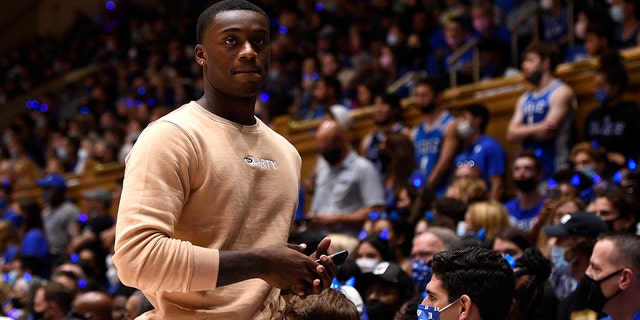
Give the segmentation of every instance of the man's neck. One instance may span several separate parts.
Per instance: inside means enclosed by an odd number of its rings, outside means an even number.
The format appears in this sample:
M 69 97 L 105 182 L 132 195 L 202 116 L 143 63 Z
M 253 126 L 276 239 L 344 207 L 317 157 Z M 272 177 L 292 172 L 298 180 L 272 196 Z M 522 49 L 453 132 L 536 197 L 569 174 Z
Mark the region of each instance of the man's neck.
M 424 122 L 425 120 L 428 124 L 432 124 L 437 121 L 440 117 L 443 111 L 443 109 L 439 106 L 437 107 L 435 107 L 433 111 L 429 113 L 424 113 L 423 116 Z
M 520 192 L 519 199 L 520 208 L 525 210 L 530 209 L 534 207 L 541 201 L 542 197 L 535 189 L 533 191 L 525 193 L 524 192 Z
M 542 78 L 539 85 L 535 87 L 535 91 L 538 92 L 543 90 L 553 82 L 556 78 L 550 73 L 546 72 L 542 77 Z
M 234 98 L 223 95 L 217 92 L 211 93 L 206 92 L 197 102 L 208 111 L 220 117 L 242 125 L 252 125 L 256 123 L 254 115 L 256 97 L 238 98 Z
M 635 319 L 633 316 L 640 313 L 640 299 L 636 298 L 639 290 L 638 285 L 633 284 L 624 291 L 619 293 L 618 295 L 607 302 L 603 310 L 606 313 L 610 315 L 613 320 Z

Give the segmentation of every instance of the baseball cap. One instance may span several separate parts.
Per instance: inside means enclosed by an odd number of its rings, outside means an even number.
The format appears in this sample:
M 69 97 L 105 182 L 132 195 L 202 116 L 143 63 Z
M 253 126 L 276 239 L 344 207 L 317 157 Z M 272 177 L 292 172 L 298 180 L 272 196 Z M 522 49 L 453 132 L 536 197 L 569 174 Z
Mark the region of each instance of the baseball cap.
M 408 299 L 413 294 L 414 288 L 413 282 L 411 278 L 398 264 L 391 262 L 384 261 L 377 264 L 374 268 L 372 272 L 361 274 L 356 280 L 356 289 L 363 295 L 372 283 L 379 282 L 383 282 L 397 286 L 400 292 L 400 295 Z
M 82 197 L 86 199 L 93 200 L 97 200 L 105 202 L 110 202 L 112 199 L 111 192 L 105 189 L 100 188 L 81 192 L 82 193 Z
M 608 229 L 606 224 L 597 216 L 595 214 L 583 211 L 577 211 L 573 213 L 565 215 L 560 219 L 561 224 L 550 226 L 546 226 L 542 228 L 543 232 L 552 237 L 575 236 L 584 236 L 594 238 L 603 233 L 607 232 Z
M 66 187 L 66 183 L 65 179 L 62 175 L 53 173 L 49 173 L 51 174 L 47 174 L 44 178 L 40 179 L 37 180 L 37 185 L 44 188 L 48 187 L 52 187 L 60 189 L 65 189 Z

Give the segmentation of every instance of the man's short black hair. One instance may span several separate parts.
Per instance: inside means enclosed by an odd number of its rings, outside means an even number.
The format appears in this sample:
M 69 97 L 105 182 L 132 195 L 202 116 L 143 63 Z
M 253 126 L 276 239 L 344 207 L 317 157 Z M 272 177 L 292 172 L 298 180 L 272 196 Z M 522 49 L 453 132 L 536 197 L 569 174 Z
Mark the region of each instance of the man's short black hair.
M 446 88 L 446 83 L 442 80 L 444 79 L 433 77 L 420 77 L 416 82 L 415 86 L 424 85 L 425 85 L 429 86 L 436 96 L 444 92 Z
M 514 294 L 515 280 L 513 271 L 502 255 L 494 251 L 480 247 L 466 247 L 458 249 L 445 251 L 435 254 L 430 263 L 434 274 L 438 275 L 442 282 L 442 286 L 448 293 L 449 302 L 455 301 L 463 295 L 469 296 L 472 302 L 477 305 L 482 319 L 506 319 L 509 312 Z
M 204 12 L 202 12 L 197 21 L 196 34 L 197 42 L 201 43 L 207 28 L 213 21 L 216 15 L 222 12 L 240 10 L 245 10 L 257 12 L 262 14 L 269 25 L 270 25 L 270 21 L 266 13 L 258 6 L 248 1 L 242 0 L 225 0 L 216 3 L 207 8 Z
M 472 105 L 466 106 L 461 109 L 462 112 L 468 112 L 475 118 L 480 118 L 481 120 L 480 128 L 483 133 L 485 132 L 490 116 L 489 110 L 483 105 L 481 104 L 474 104 Z

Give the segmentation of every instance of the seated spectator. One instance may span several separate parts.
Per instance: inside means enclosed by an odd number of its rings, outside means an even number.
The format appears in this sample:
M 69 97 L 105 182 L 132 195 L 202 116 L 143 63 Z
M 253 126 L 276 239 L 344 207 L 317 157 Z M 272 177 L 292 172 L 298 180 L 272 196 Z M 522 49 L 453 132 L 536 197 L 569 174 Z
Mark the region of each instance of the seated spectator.
M 486 246 L 492 243 L 496 235 L 502 230 L 510 226 L 509 216 L 502 204 L 496 201 L 489 200 L 476 202 L 469 205 L 465 218 L 466 231 L 463 240 L 468 245 L 477 245 Z M 478 241 L 469 241 L 472 239 Z
M 77 294 L 72 303 L 71 314 L 72 319 L 84 319 L 107 320 L 111 320 L 112 299 L 105 293 L 101 291 L 89 291 L 85 292 L 81 292 Z
M 492 249 L 497 252 L 502 254 L 504 256 L 508 255 L 512 258 L 514 263 L 523 256 L 523 252 L 534 245 L 528 233 L 513 227 L 509 227 L 501 230 L 494 237 L 492 245 Z
M 488 110 L 485 106 L 476 104 L 461 108 L 460 114 L 456 120 L 458 133 L 463 142 L 463 149 L 454 159 L 454 163 L 459 167 L 465 166 L 478 168 L 488 188 L 489 198 L 496 201 L 501 201 L 504 190 L 504 177 L 506 170 L 506 153 L 504 147 L 497 141 L 485 134 L 486 128 L 489 122 L 490 115 Z
M 393 133 L 388 136 L 379 154 L 383 160 L 381 170 L 385 192 L 386 204 L 386 208 L 387 212 L 396 212 L 401 219 L 406 219 L 409 215 L 411 205 L 415 196 L 415 189 L 412 180 L 420 176 L 417 166 L 414 149 L 412 141 L 407 135 L 400 133 Z
M 391 251 L 388 241 L 377 236 L 368 236 L 360 241 L 360 243 L 356 251 L 356 257 L 355 261 L 362 273 L 367 273 L 372 272 L 375 266 L 379 263 L 384 261 L 395 262 L 395 260 Z
M 515 283 L 513 271 L 507 262 L 500 254 L 484 248 L 473 247 L 446 251 L 436 254 L 430 264 L 433 271 L 433 277 L 426 287 L 427 296 L 418 308 L 418 319 L 442 319 L 463 317 L 470 320 L 505 320 L 509 312 L 514 295 Z M 445 312 L 452 315 L 445 318 Z M 489 277 L 493 281 L 486 281 Z
M 405 270 L 411 263 L 409 258 L 411 247 L 411 239 L 413 239 L 413 228 L 406 220 L 392 214 L 380 213 L 372 212 L 369 217 L 364 226 L 363 231 L 370 236 L 373 235 L 388 241 L 390 250 L 392 251 L 393 259 L 388 261 L 395 261 Z M 332 237 L 332 242 L 334 241 Z
M 12 205 L 13 201 L 13 188 L 9 180 L 0 180 L 0 220 L 7 220 L 12 224 L 14 228 L 19 229 L 22 225 L 23 219 L 22 215 L 16 213 Z
M 557 244 L 564 249 L 564 258 L 567 262 L 567 267 L 570 268 L 572 276 L 579 282 L 582 281 L 585 272 L 589 266 L 589 262 L 596 240 L 599 235 L 607 232 L 607 225 L 599 218 L 595 214 L 582 211 L 577 211 L 561 218 L 561 223 L 553 226 L 547 226 L 542 229 L 547 235 L 558 238 Z M 579 291 L 574 289 L 568 296 L 560 301 L 557 317 L 560 319 L 570 319 L 573 312 L 582 310 L 579 301 Z M 551 280 L 555 290 L 558 292 L 557 284 L 563 284 L 555 282 L 555 274 L 562 270 L 557 270 L 554 263 L 552 270 Z
M 332 319 L 359 320 L 360 316 L 356 307 L 342 292 L 330 289 L 328 289 L 317 295 L 313 295 L 303 299 L 294 295 L 288 300 L 284 315 L 287 320 L 327 320 Z
M 17 201 L 16 211 L 23 216 L 24 220 L 23 226 L 18 230 L 21 240 L 22 238 L 19 250 L 22 257 L 30 257 L 37 259 L 38 263 L 41 267 L 41 272 L 36 274 L 46 278 L 51 274 L 49 269 L 53 266 L 49 254 L 49 244 L 43 223 L 41 206 L 36 201 L 31 198 L 25 198 Z
M 460 239 L 452 230 L 439 227 L 430 227 L 426 230 L 418 235 L 413 239 L 413 245 L 411 249 L 412 266 L 410 271 L 415 288 L 415 292 L 420 293 L 424 292 L 425 287 L 431 279 L 432 275 L 431 267 L 428 263 L 432 260 L 435 254 L 447 250 L 457 249 L 462 247 L 463 243 Z
M 412 297 L 414 290 L 413 284 L 410 277 L 403 271 L 399 265 L 391 262 L 382 262 L 375 266 L 372 272 L 360 275 L 356 280 L 356 288 L 360 294 L 364 301 L 365 306 L 364 310 L 370 320 L 381 320 L 392 319 L 396 313 L 404 303 Z
M 34 298 L 33 310 L 37 317 L 44 319 L 57 320 L 66 319 L 67 315 L 69 314 L 74 297 L 74 293 L 72 291 L 60 284 L 55 282 L 49 282 L 45 285 L 42 285 L 36 290 Z
M 137 290 L 132 294 L 128 297 L 126 304 L 126 320 L 132 320 L 137 318 L 146 312 L 154 309 L 153 305 L 150 302 L 142 292 L 143 291 Z
M 505 206 L 510 216 L 511 225 L 528 232 L 533 226 L 537 220 L 543 207 L 544 202 L 544 198 L 538 189 L 538 184 L 542 178 L 544 173 L 540 160 L 533 152 L 525 151 L 515 156 L 513 164 L 512 175 L 515 186 L 518 192 L 515 198 L 505 203 Z
M 517 261 L 514 267 L 514 273 L 516 278 L 514 302 L 507 320 L 542 319 L 552 319 L 555 317 L 554 312 L 557 305 L 557 299 L 550 302 L 545 299 L 545 285 L 550 274 L 551 270 L 551 262 L 543 256 L 541 252 L 536 248 L 531 247 L 524 250 L 523 255 Z
M 635 234 L 637 230 L 637 224 L 640 219 L 638 213 L 639 206 L 635 198 L 624 189 L 620 188 L 610 188 L 597 196 L 590 208 L 593 212 L 605 222 L 609 231 L 618 233 L 627 232 Z
M 486 185 L 482 179 L 469 179 L 467 180 L 460 180 L 455 182 L 448 187 L 445 197 L 457 199 L 461 201 L 466 204 L 471 204 L 475 202 L 488 200 L 488 196 L 487 189 Z

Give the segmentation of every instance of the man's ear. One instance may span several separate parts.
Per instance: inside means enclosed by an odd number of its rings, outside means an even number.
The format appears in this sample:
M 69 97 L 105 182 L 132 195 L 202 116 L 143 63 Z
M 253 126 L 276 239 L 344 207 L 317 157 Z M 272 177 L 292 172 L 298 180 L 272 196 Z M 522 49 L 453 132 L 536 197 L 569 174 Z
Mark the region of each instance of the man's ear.
M 206 62 L 206 56 L 204 48 L 202 45 L 203 44 L 197 44 L 194 49 L 194 53 L 195 59 L 197 64 L 203 66 Z
M 462 320 L 470 319 L 471 312 L 473 307 L 472 304 L 471 298 L 467 295 L 462 295 L 460 298 L 460 304 L 461 304 L 460 308 L 459 319 Z

